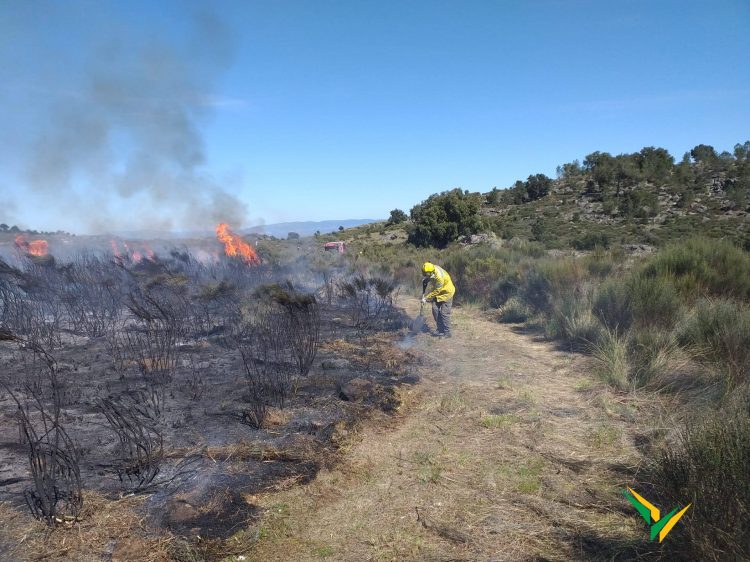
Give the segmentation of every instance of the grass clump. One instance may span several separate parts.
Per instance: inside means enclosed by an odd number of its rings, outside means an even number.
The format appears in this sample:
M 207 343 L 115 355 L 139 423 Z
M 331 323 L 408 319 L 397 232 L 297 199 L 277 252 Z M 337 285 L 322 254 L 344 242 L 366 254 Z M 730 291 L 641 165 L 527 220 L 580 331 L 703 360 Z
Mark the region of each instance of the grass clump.
M 633 312 L 631 306 L 631 298 L 627 286 L 621 280 L 611 280 L 603 284 L 599 289 L 592 305 L 592 312 L 597 319 L 609 330 L 621 335 L 629 329 L 633 321 Z
M 747 381 L 750 374 L 750 309 L 745 305 L 724 299 L 712 300 L 705 299 L 698 302 L 693 313 L 678 330 L 678 339 L 681 344 L 689 348 L 702 362 L 716 365 L 724 375 L 728 389 Z
M 750 255 L 727 240 L 702 238 L 693 238 L 682 243 L 668 246 L 648 262 L 643 271 L 647 277 L 670 277 L 682 298 L 694 300 L 702 296 L 728 297 L 743 300 L 750 300 Z
M 438 411 L 443 414 L 453 414 L 462 412 L 468 410 L 468 405 L 465 391 L 462 389 L 442 397 L 438 406 Z
M 530 317 L 530 311 L 523 301 L 516 297 L 512 297 L 501 307 L 498 319 L 500 322 L 507 323 L 518 323 L 525 322 Z
M 627 289 L 629 297 L 629 305 L 635 323 L 639 326 L 654 327 L 666 330 L 672 329 L 679 318 L 681 305 L 680 297 L 674 285 L 668 277 L 662 276 L 654 277 L 642 272 L 636 272 L 627 280 Z
M 750 559 L 750 470 L 750 402 L 745 394 L 739 404 L 710 414 L 703 419 L 685 427 L 679 434 L 676 442 L 664 449 L 648 469 L 648 479 L 655 489 L 654 493 L 665 507 L 692 505 L 685 517 L 686 523 L 676 526 L 669 541 L 665 541 L 664 547 L 672 558 L 695 560 L 745 560 Z
M 600 341 L 590 347 L 590 352 L 595 361 L 594 373 L 608 384 L 620 390 L 624 391 L 630 388 L 627 338 L 613 330 L 604 330 Z
M 677 346 L 671 333 L 657 329 L 634 330 L 631 334 L 628 344 L 629 363 L 631 367 L 630 376 L 633 386 L 637 388 L 645 386 L 664 375 L 671 367 L 677 350 Z
M 488 429 L 496 429 L 510 426 L 521 421 L 519 417 L 513 414 L 489 414 L 482 416 L 480 422 L 482 426 Z
M 504 463 L 499 466 L 497 470 L 497 474 L 503 482 L 505 482 L 508 488 L 523 494 L 531 494 L 536 493 L 541 489 L 542 483 L 542 474 L 544 466 L 544 461 L 537 458 L 533 458 L 517 464 L 513 463 Z
M 622 435 L 620 430 L 612 426 L 606 425 L 600 425 L 591 435 L 592 446 L 598 449 L 612 446 Z

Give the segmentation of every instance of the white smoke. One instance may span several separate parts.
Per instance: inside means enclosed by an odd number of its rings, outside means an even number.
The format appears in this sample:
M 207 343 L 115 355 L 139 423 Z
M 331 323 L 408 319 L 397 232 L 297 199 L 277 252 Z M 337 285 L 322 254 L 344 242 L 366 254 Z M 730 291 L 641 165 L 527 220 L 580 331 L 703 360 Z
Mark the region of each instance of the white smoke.
M 79 85 L 51 108 L 45 124 L 34 129 L 24 173 L 28 187 L 62 212 L 78 217 L 84 230 L 97 231 L 146 228 L 164 230 L 177 228 L 206 229 L 221 221 L 240 226 L 246 221 L 246 205 L 207 172 L 203 127 L 216 107 L 241 101 L 216 97 L 210 94 L 221 73 L 230 63 L 233 50 L 232 34 L 215 15 L 203 13 L 192 17 L 189 39 L 181 44 L 170 43 L 161 38 L 146 38 L 135 32 L 110 38 L 107 44 L 98 48 Z

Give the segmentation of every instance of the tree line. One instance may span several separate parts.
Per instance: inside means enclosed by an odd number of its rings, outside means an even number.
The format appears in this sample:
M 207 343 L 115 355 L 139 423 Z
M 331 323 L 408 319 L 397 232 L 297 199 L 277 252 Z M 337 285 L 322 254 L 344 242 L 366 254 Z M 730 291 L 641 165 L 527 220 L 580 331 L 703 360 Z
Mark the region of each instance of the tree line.
M 407 226 L 409 242 L 417 246 L 431 246 L 442 248 L 461 237 L 482 231 L 483 225 L 479 212 L 484 203 L 492 206 L 507 205 L 520 205 L 544 198 L 558 185 L 574 186 L 604 202 L 604 213 L 639 218 L 654 216 L 658 211 L 657 188 L 666 188 L 679 195 L 678 205 L 687 206 L 698 191 L 714 179 L 718 180 L 722 189 L 737 208 L 745 208 L 750 200 L 750 141 L 735 145 L 733 152 L 724 151 L 720 153 L 711 145 L 700 144 L 684 154 L 679 162 L 664 148 L 649 146 L 637 152 L 614 155 L 607 152 L 596 151 L 586 156 L 582 163 L 578 160 L 558 166 L 556 181 L 542 173 L 530 175 L 525 181 L 518 180 L 508 189 L 493 188 L 487 195 L 458 188 L 432 195 L 411 209 Z M 406 213 L 394 208 L 387 224 L 398 224 L 407 221 Z

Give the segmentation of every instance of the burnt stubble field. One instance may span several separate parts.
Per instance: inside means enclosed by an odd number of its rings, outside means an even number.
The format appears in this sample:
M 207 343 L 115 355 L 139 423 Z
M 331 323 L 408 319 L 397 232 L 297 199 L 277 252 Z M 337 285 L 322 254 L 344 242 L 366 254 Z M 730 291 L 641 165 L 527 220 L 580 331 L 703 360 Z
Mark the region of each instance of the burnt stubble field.
M 259 513 L 251 495 L 308 482 L 322 466 L 335 461 L 337 448 L 351 426 L 374 411 L 392 412 L 398 405 L 398 385 L 417 380 L 408 370 L 415 357 L 393 345 L 407 321 L 393 305 L 397 290 L 395 281 L 349 270 L 342 259 L 325 270 L 308 268 L 299 260 L 292 266 L 268 265 L 227 248 L 228 255 L 201 261 L 186 249 L 142 257 L 104 251 L 79 253 L 66 260 L 20 252 L 15 259 L 0 263 L 0 500 L 30 520 L 34 517 L 54 528 L 79 524 L 87 515 L 85 504 L 88 492 L 114 502 L 134 495 L 147 498 L 139 506 L 145 536 L 164 534 L 219 548 L 223 540 L 250 526 Z M 96 547 L 104 558 L 112 555 L 113 541 Z M 2 539 L 9 552 L 18 547 L 8 535 Z

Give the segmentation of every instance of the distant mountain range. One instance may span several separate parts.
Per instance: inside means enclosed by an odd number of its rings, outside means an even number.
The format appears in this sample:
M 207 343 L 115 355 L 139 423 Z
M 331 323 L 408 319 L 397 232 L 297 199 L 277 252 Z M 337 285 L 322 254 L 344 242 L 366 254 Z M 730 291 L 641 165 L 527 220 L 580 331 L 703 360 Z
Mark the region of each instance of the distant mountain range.
M 379 221 L 383 219 L 346 219 L 344 220 L 307 221 L 277 223 L 262 225 L 257 225 L 240 229 L 239 233 L 244 235 L 253 233 L 270 235 L 281 238 L 286 238 L 289 232 L 295 232 L 301 236 L 310 236 L 319 231 L 324 234 L 337 231 L 339 227 L 350 228 Z M 200 238 L 215 236 L 214 231 L 182 231 L 176 232 L 145 230 L 139 231 L 116 231 L 109 234 L 120 238 L 142 240 Z
M 339 227 L 350 228 L 375 222 L 383 219 L 347 219 L 345 220 L 307 221 L 297 222 L 274 223 L 274 224 L 252 226 L 241 230 L 241 234 L 259 233 L 271 235 L 281 238 L 285 238 L 290 232 L 294 232 L 302 236 L 310 236 L 319 231 L 323 234 L 338 231 Z

